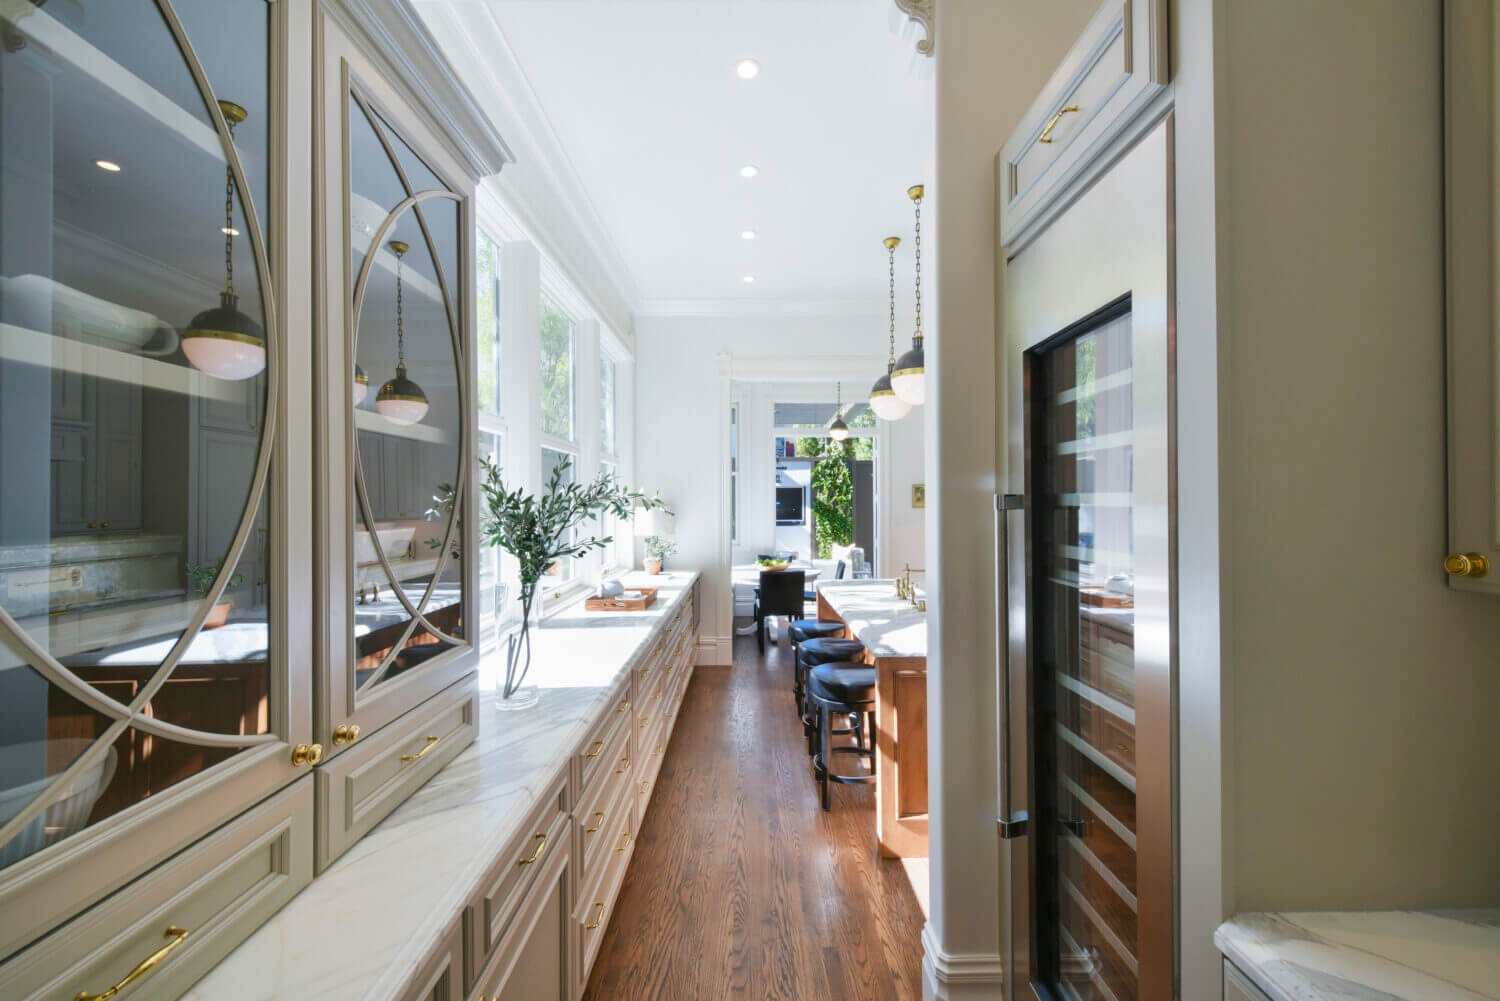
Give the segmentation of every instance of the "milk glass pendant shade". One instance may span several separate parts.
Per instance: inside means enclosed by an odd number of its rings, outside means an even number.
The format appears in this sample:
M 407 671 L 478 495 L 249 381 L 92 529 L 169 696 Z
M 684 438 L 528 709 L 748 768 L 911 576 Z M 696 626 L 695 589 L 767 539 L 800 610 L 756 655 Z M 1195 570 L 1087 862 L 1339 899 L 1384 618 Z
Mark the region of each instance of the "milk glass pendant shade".
M 394 377 L 383 384 L 378 391 L 375 404 L 377 411 L 390 420 L 400 425 L 412 425 L 421 421 L 428 411 L 429 403 L 422 388 L 408 377 L 404 359 L 404 340 L 402 282 L 402 262 L 409 245 L 399 241 L 392 241 L 387 245 L 397 257 L 396 282 L 398 361 Z
M 358 406 L 368 397 L 369 385 L 369 378 L 360 365 L 356 364 L 352 388 L 352 401 L 354 406 Z
M 904 417 L 911 411 L 911 405 L 897 396 L 892 386 L 891 375 L 895 366 L 894 343 L 895 317 L 894 286 L 894 252 L 900 241 L 900 237 L 890 236 L 883 241 L 888 251 L 890 283 L 890 352 L 886 372 L 877 378 L 869 393 L 869 405 L 879 420 L 895 421 Z
M 239 381 L 253 377 L 266 367 L 266 339 L 262 327 L 238 309 L 238 298 L 233 285 L 233 206 L 234 182 L 232 169 L 226 165 L 225 222 L 224 226 L 226 283 L 219 304 L 194 316 L 181 336 L 182 350 L 190 363 L 201 372 L 226 380 Z M 219 105 L 232 135 L 234 127 L 249 117 L 245 109 L 228 101 L 220 101 Z
M 911 348 L 896 360 L 891 375 L 891 384 L 896 396 L 910 405 L 920 405 L 926 401 L 925 372 L 925 362 L 921 321 L 920 243 L 920 205 L 924 192 L 923 185 L 915 185 L 907 191 L 914 204 L 916 216 L 915 245 L 915 330 Z
M 841 393 L 841 383 L 836 383 L 836 414 L 829 427 L 829 436 L 836 441 L 845 441 L 849 436 L 849 429 L 842 416 Z

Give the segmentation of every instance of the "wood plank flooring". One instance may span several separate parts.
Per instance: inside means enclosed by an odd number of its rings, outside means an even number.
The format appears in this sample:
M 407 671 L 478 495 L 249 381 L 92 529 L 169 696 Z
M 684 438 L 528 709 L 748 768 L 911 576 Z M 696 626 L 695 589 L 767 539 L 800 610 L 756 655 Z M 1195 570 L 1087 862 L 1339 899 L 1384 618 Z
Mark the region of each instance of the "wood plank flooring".
M 921 909 L 899 861 L 880 859 L 874 832 L 874 785 L 832 787 L 832 811 L 821 811 L 791 693 L 791 650 L 785 639 L 761 658 L 753 637 L 736 638 L 733 667 L 698 667 L 690 684 L 624 885 L 584 996 L 586 1001 L 713 1001 L 915 1001 L 921 997 Z

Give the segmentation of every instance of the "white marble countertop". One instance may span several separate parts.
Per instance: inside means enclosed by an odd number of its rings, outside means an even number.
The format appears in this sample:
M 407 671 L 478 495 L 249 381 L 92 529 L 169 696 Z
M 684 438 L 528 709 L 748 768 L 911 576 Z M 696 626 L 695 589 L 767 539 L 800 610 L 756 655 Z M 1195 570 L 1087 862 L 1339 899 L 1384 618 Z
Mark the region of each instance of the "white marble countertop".
M 926 614 L 904 599 L 897 598 L 894 580 L 837 580 L 818 583 L 817 590 L 873 656 L 880 658 L 925 658 L 927 654 Z
M 540 702 L 530 709 L 503 713 L 494 708 L 496 693 L 482 692 L 478 739 L 363 838 L 183 996 L 190 1001 L 391 1001 L 438 942 L 538 799 L 568 763 L 624 673 L 634 667 L 696 578 L 694 572 L 675 572 L 648 578 L 660 590 L 655 606 L 644 612 L 585 612 L 581 604 L 550 619 L 533 631 L 534 661 L 526 683 L 540 687 Z M 646 585 L 646 575 L 631 574 L 626 586 Z
M 1263 913 L 1239 914 L 1219 927 L 1214 936 L 1217 948 L 1274 1001 L 1477 1001 L 1500 998 L 1500 908 L 1468 910 L 1355 912 Z

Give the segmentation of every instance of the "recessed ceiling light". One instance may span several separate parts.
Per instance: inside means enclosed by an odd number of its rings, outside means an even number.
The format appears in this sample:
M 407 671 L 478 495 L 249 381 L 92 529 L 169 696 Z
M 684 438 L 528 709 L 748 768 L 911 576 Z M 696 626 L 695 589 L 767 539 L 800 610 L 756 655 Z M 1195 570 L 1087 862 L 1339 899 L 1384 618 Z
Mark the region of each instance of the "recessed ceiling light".
M 122 168 L 119 164 L 108 160 L 100 159 L 95 161 L 97 167 L 108 172 L 120 172 Z
M 753 165 L 745 165 L 740 168 L 739 173 L 742 178 L 755 178 L 759 173 L 759 168 Z
M 755 282 L 755 277 L 752 275 L 746 275 L 743 279 L 743 283 L 750 284 Z
M 747 58 L 739 61 L 736 66 L 736 73 L 742 79 L 748 80 L 757 77 L 760 71 L 760 65 L 756 60 Z
M 232 227 L 225 226 L 220 228 L 222 234 L 233 237 L 237 237 L 241 234 L 238 230 Z
M 742 240 L 751 241 L 755 239 L 757 235 L 755 231 L 751 230 L 743 230 L 740 235 Z

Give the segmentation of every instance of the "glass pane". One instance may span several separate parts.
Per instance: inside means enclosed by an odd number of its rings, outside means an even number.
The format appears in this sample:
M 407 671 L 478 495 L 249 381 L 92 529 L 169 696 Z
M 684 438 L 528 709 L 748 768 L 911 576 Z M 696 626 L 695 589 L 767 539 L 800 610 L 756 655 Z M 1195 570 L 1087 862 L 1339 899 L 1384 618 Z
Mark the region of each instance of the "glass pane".
M 352 262 L 357 269 L 373 253 L 359 306 L 354 361 L 369 382 L 363 402 L 355 410 L 358 468 L 353 546 L 355 594 L 351 611 L 356 685 L 375 684 L 378 668 L 400 647 L 380 681 L 397 677 L 452 645 L 421 625 L 406 637 L 413 620 L 402 595 L 443 635 L 462 637 L 462 568 L 455 495 L 464 429 L 454 331 L 442 288 L 456 296 L 457 287 L 437 262 L 458 259 L 458 203 L 446 197 L 423 202 L 421 219 L 413 206 L 403 211 L 385 231 L 379 248 L 355 245 Z M 365 161 L 352 175 L 354 231 L 360 230 L 358 205 L 367 205 L 371 235 L 379 232 L 389 212 L 406 196 L 376 129 L 383 126 L 351 102 L 351 161 Z M 408 152 L 392 132 L 385 133 L 399 157 Z M 442 544 L 451 524 L 455 535 L 446 555 Z M 429 250 L 428 236 L 438 243 L 437 260 Z
M 494 414 L 500 413 L 500 350 L 498 316 L 499 294 L 499 247 L 481 233 L 477 248 L 477 270 L 476 292 L 478 360 L 477 402 L 479 411 Z
M 204 2 L 184 5 L 180 18 L 218 95 L 203 95 L 159 10 L 150 0 L 122 0 L 113 4 L 31 6 L 0 11 L 0 118 L 6 126 L 0 153 L 0 369 L 0 602 L 43 655 L 24 665 L 8 648 L 0 660 L 0 825 L 13 818 L 94 742 L 164 663 L 199 613 L 207 618 L 142 716 L 208 734 L 256 734 L 270 731 L 268 523 L 253 484 L 265 421 L 267 356 L 274 351 L 247 213 L 252 200 L 261 222 L 272 216 L 267 201 L 269 12 L 262 4 L 225 11 Z M 237 753 L 233 748 L 208 749 L 131 726 L 72 781 L 39 818 L 0 843 L 0 865 L 11 863 Z M 242 190 L 231 172 L 209 107 L 221 98 L 248 187 Z M 209 610 L 206 595 L 220 577 L 229 583 Z M 252 527 L 242 548 L 230 545 L 247 516 Z
M 1134 620 L 1133 431 L 1130 319 L 1125 314 L 1039 355 L 1037 540 L 1042 562 L 1037 587 L 1039 636 L 1036 705 L 1038 722 L 1039 934 L 1047 979 L 1066 986 L 1064 997 L 1132 1001 L 1137 995 L 1133 625 Z
M 617 455 L 616 436 L 616 367 L 614 362 L 606 357 L 601 357 L 600 407 L 601 417 L 601 450 L 606 455 Z
M 570 441 L 574 440 L 573 346 L 574 324 L 571 318 L 544 296 L 541 301 L 540 320 L 541 424 L 543 432 Z
M 549 488 L 554 472 L 567 464 L 559 482 L 566 485 L 577 481 L 577 459 L 572 454 L 544 447 L 541 450 L 541 485 L 537 494 L 543 494 Z M 569 558 L 554 563 L 543 578 L 542 586 L 554 585 L 573 579 L 576 573 L 576 560 Z M 570 540 L 577 538 L 578 529 L 576 525 L 569 533 Z

